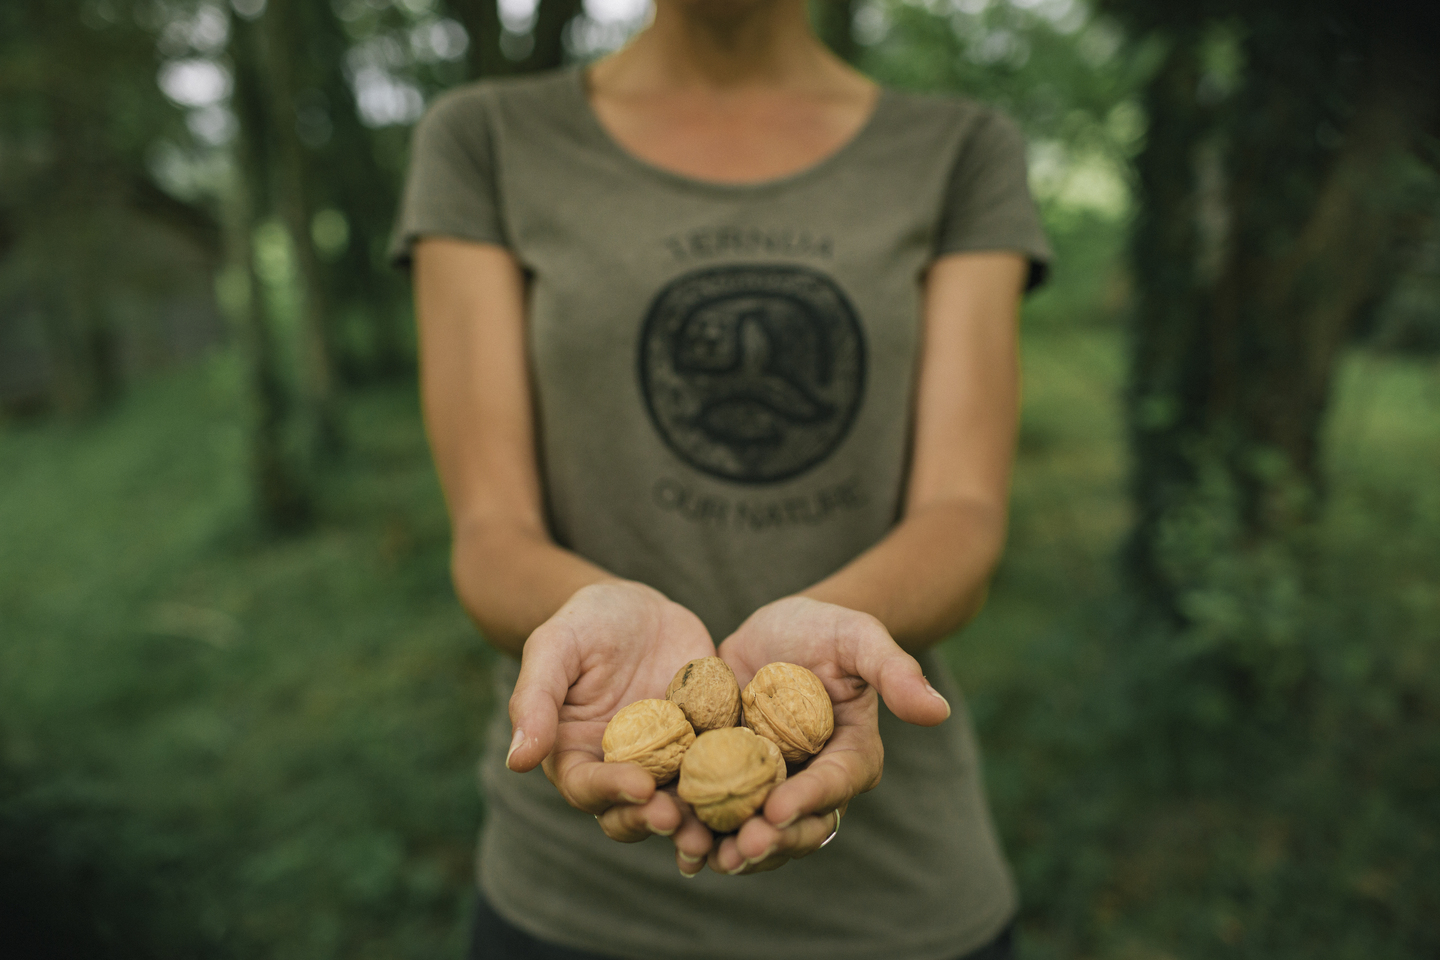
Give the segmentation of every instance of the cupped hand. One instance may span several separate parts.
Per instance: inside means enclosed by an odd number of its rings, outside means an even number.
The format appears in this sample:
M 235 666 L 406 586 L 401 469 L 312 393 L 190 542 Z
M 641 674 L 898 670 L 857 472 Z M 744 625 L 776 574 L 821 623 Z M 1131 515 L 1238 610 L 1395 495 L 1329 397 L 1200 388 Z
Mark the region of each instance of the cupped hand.
M 634 842 L 655 834 L 673 837 L 682 873 L 697 873 L 714 840 L 710 833 L 669 790 L 657 790 L 654 779 L 636 763 L 604 763 L 601 742 L 607 722 L 623 707 L 642 698 L 662 698 L 674 674 L 689 660 L 716 654 L 707 629 L 693 613 L 648 586 L 626 580 L 585 586 L 528 638 L 523 648 L 520 673 L 508 707 L 514 733 L 506 766 L 521 773 L 542 763 L 547 776 L 571 806 L 595 815 L 606 835 L 623 842 Z
M 713 848 L 707 857 L 711 869 L 728 874 L 754 873 L 772 869 L 817 850 L 833 832 L 851 798 L 878 785 L 883 767 L 883 749 L 878 730 L 878 695 L 899 719 L 926 727 L 941 724 L 950 714 L 950 705 L 926 681 L 918 661 L 900 648 L 877 618 L 840 606 L 803 597 L 790 597 L 771 603 L 752 614 L 719 648 L 720 655 L 730 665 L 742 687 L 768 662 L 790 662 L 809 668 L 822 680 L 834 705 L 835 730 L 825 747 L 802 769 L 772 791 L 761 811 Z

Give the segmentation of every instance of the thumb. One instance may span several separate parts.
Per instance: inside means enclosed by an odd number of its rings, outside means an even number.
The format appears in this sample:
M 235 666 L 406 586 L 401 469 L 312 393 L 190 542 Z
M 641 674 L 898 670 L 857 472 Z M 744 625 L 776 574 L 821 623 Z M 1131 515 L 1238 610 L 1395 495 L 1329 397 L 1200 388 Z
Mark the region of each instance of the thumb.
M 554 748 L 559 720 L 559 712 L 573 683 L 580 677 L 580 663 L 574 643 L 567 642 L 566 631 L 548 623 L 532 633 L 523 648 L 520 673 L 508 705 L 513 734 L 505 765 L 515 772 L 525 772 L 537 766 Z
M 880 623 L 876 621 L 855 637 L 855 672 L 878 691 L 886 706 L 901 720 L 921 726 L 936 726 L 951 715 L 950 703 L 926 680 L 919 661 L 899 647 Z

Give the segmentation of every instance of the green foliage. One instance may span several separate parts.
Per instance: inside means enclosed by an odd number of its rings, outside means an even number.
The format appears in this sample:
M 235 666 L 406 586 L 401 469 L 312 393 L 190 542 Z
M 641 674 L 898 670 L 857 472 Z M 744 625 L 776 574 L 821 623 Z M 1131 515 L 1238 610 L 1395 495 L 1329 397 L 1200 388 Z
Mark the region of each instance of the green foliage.
M 458 954 L 471 883 L 471 845 L 480 812 L 471 772 L 488 696 L 488 656 L 451 597 L 448 579 L 448 525 L 428 463 L 414 399 L 405 392 L 379 393 L 356 402 L 357 445 L 347 470 L 328 483 L 321 522 L 309 536 L 281 542 L 263 539 L 248 525 L 243 475 L 243 435 L 234 413 L 238 369 L 229 357 L 142 388 L 110 419 L 83 429 L 48 426 L 0 433 L 0 832 L 4 866 L 5 884 L 52 891 L 26 920 L 44 936 L 123 937 L 133 956 L 412 957 Z
M 480 813 L 471 771 L 488 708 L 488 657 L 449 593 L 446 526 L 411 396 L 389 390 L 358 395 L 351 421 L 358 449 L 328 481 L 321 523 L 311 535 L 282 542 L 258 537 L 246 520 L 233 359 L 209 366 L 147 385 L 99 425 L 9 428 L 0 439 L 0 841 L 25 890 L 56 890 L 47 919 L 119 956 L 397 957 L 458 955 L 470 882 L 470 846 Z M 1348 360 L 1331 432 L 1332 509 L 1305 549 L 1311 600 L 1276 617 L 1240 559 L 1215 559 L 1204 602 L 1217 611 L 1184 646 L 1143 643 L 1131 635 L 1110 559 L 1126 527 L 1119 334 L 1114 329 L 1026 323 L 1026 400 L 1009 551 L 983 616 L 946 650 L 970 696 L 986 751 L 988 789 L 1021 883 L 1026 957 L 1417 957 L 1432 954 L 1438 838 L 1429 805 L 1440 784 L 1440 655 L 1433 626 L 1440 614 L 1440 501 L 1428 480 L 1440 467 L 1440 393 L 1432 366 L 1361 353 Z M 1057 287 L 1050 309 L 1059 317 L 1092 310 L 1073 289 Z M 1228 537 L 1223 495 L 1191 536 Z
M 1234 481 L 1212 446 L 1190 445 L 1196 495 L 1164 519 L 1157 540 L 1190 626 L 1158 636 L 1140 626 L 1116 576 L 1115 549 L 1133 520 L 1125 472 L 1123 317 L 1134 305 L 1123 249 L 1136 212 L 1130 163 L 1153 129 L 1138 104 L 1165 44 L 1124 44 L 1114 24 L 1075 2 L 872 2 L 856 5 L 861 64 L 888 84 L 971 95 L 1003 106 L 1031 135 L 1034 182 L 1058 257 L 1052 285 L 1029 300 L 1024 324 L 1026 397 L 1009 550 L 982 618 L 947 647 L 982 730 L 990 795 L 1021 884 L 1026 957 L 1411 958 L 1436 955 L 1440 852 L 1433 805 L 1440 788 L 1440 493 L 1440 391 L 1433 366 L 1376 352 L 1347 355 L 1325 436 L 1328 505 L 1316 524 L 1261 543 L 1248 535 Z M 69 956 L 327 958 L 458 956 L 471 887 L 471 841 L 482 813 L 471 770 L 489 711 L 489 655 L 453 600 L 448 579 L 448 530 L 412 395 L 386 388 L 355 393 L 346 412 L 353 450 L 318 482 L 319 521 L 304 537 L 270 540 L 250 520 L 243 367 L 228 351 L 206 365 L 144 384 L 103 422 L 0 427 L 0 923 Z M 42 0 L 0 6 L 0 256 L 63 241 L 74 262 L 11 256 L 0 286 L 24 263 L 51 263 L 50 292 L 93 268 L 120 221 L 87 216 L 81 192 L 57 194 L 51 87 L 80 97 L 85 168 L 151 176 L 191 200 L 223 191 L 223 111 L 166 104 L 155 88 L 156 65 L 197 58 L 234 66 L 195 24 L 205 4 L 84 3 L 79 21 Z M 477 4 L 337 2 L 339 36 L 306 33 L 309 93 L 294 104 L 309 149 L 327 157 L 363 149 L 362 162 L 322 185 L 310 237 L 341 285 L 375 264 L 406 145 L 405 111 L 349 113 L 335 58 L 403 91 L 430 93 L 459 79 L 462 63 L 443 20 Z M 291 238 L 271 220 L 254 232 L 260 288 L 293 371 L 299 314 Z M 1233 17 L 1200 31 L 1198 81 L 1216 104 L 1238 98 L 1252 63 Z M 1374 321 L 1377 341 L 1394 347 L 1434 317 L 1430 247 Z M 48 235 L 14 212 L 21 185 L 58 206 Z M 231 313 L 242 313 L 250 282 L 233 266 L 217 285 Z M 362 358 L 383 333 L 358 314 L 340 326 Z M 57 66 L 79 59 L 106 71 L 106 85 Z M 1178 410 L 1154 398 L 1136 416 L 1167 423 Z M 1144 15 L 1165 19 L 1201 9 L 1150 5 Z M 1288 476 L 1264 457 L 1246 463 L 1258 475 Z
M 203 284 L 217 240 L 214 224 L 206 215 L 157 189 L 146 171 L 156 141 L 181 128 L 181 117 L 156 86 L 153 41 L 144 24 L 146 6 L 126 0 L 86 3 L 79 17 L 73 3 L 15 0 L 0 7 L 0 343 L 49 372 L 23 385 L 68 413 L 90 412 L 117 393 L 123 373 L 122 342 L 127 341 L 132 363 L 163 336 L 160 304 L 194 297 Z
M 1432 356 L 1440 354 L 1440 162 L 1429 166 L 1413 161 L 1399 163 L 1387 179 L 1389 185 L 1402 195 L 1412 217 L 1406 225 L 1410 250 L 1394 266 L 1398 275 L 1373 312 L 1365 317 L 1359 332 L 1368 344 L 1377 349 Z
M 1440 835 L 1432 813 L 1440 772 L 1440 650 L 1434 625 L 1440 609 L 1440 502 L 1430 481 L 1440 467 L 1440 384 L 1431 365 L 1356 353 L 1346 361 L 1330 431 L 1330 506 L 1322 521 L 1288 549 L 1237 543 L 1233 497 L 1213 472 L 1182 526 L 1168 533 L 1185 573 L 1196 624 L 1182 636 L 1139 634 L 1113 576 L 1112 550 L 1125 531 L 1123 437 L 1116 393 L 1123 344 L 1113 333 L 1034 326 L 1027 335 L 1027 400 L 1009 549 L 986 612 L 948 651 L 971 696 L 987 755 L 987 782 L 1025 897 L 1024 948 L 1027 957 L 1423 957 L 1440 947 L 1431 918 L 1440 910 Z
M 1135 97 L 1156 61 L 1154 45 L 1126 45 L 1115 23 L 1094 16 L 1086 4 L 1056 0 L 1030 4 L 990 3 L 929 3 L 912 0 L 879 0 L 861 7 L 856 18 L 857 33 L 864 46 L 859 64 L 879 82 L 904 89 L 965 96 L 999 107 L 1020 124 L 1030 139 L 1030 179 L 1056 253 L 1053 276 L 1060 282 L 1039 292 L 1027 314 L 1027 323 L 1109 325 L 1124 316 L 1132 284 L 1121 256 L 1132 211 L 1129 162 L 1142 142 L 1146 124 Z
M 1300 642 L 1306 609 L 1314 602 L 1313 523 L 1325 505 L 1323 427 L 1341 357 L 1391 291 L 1419 221 L 1434 220 L 1434 176 L 1416 152 L 1440 104 L 1432 83 L 1436 48 L 1417 39 L 1425 12 L 1379 12 L 1373 5 L 1327 0 L 1304 13 L 1287 0 L 1244 4 L 1218 0 L 1165 6 L 1108 0 L 1100 4 L 1163 52 L 1143 96 L 1150 123 L 1135 164 L 1138 208 L 1130 253 L 1136 285 L 1128 392 L 1137 519 L 1125 555 L 1132 590 L 1146 621 L 1139 629 L 1149 644 L 1189 651 L 1200 683 L 1213 669 L 1228 674 L 1235 696 L 1273 701 L 1276 709 L 1303 709 L 1309 668 Z
M 959 93 L 999 107 L 1018 121 L 1041 149 L 1041 166 L 1060 165 L 1061 157 L 1046 157 L 1044 151 L 1062 150 L 1066 164 L 1096 163 L 1124 181 L 1123 166 L 1138 146 L 1145 127 L 1133 99 L 1154 65 L 1156 52 L 1151 45 L 1127 47 L 1115 22 L 1094 16 L 1086 4 L 1064 0 L 1045 0 L 1035 3 L 948 3 L 889 0 L 868 5 L 859 16 L 860 35 L 868 44 L 860 64 L 879 81 L 906 89 Z M 1041 169 L 1041 179 L 1055 174 Z

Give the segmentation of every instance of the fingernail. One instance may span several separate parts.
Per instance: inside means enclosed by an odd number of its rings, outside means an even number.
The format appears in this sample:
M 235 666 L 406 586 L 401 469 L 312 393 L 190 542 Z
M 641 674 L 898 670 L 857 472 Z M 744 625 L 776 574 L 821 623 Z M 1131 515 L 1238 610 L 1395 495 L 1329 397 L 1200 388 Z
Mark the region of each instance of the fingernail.
M 510 759 L 516 751 L 525 741 L 525 736 L 522 730 L 517 728 L 514 732 L 509 750 L 506 757 L 505 764 L 508 769 L 514 769 L 510 767 Z
M 621 791 L 618 796 L 625 802 L 638 805 L 646 802 L 625 792 Z
M 776 826 L 776 830 L 783 830 L 788 828 L 794 824 L 800 817 L 800 813 L 797 812 L 789 818 Z
M 945 706 L 947 719 L 951 715 L 952 710 L 948 700 L 936 691 L 927 680 L 925 685 L 928 692 L 941 701 Z
M 703 862 L 704 858 L 703 856 L 692 857 L 683 851 L 677 851 L 678 855 L 681 860 L 688 864 L 694 865 Z
M 692 879 L 697 876 L 700 871 L 698 870 L 693 873 L 687 873 L 683 867 L 679 867 L 679 871 L 682 877 L 688 879 Z
M 742 861 L 738 866 L 731 870 L 726 871 L 726 875 L 731 876 L 738 875 L 751 865 L 746 861 Z
M 656 827 L 647 820 L 646 823 L 652 833 L 664 837 L 671 837 L 675 832 L 674 828 L 667 830 L 662 830 Z

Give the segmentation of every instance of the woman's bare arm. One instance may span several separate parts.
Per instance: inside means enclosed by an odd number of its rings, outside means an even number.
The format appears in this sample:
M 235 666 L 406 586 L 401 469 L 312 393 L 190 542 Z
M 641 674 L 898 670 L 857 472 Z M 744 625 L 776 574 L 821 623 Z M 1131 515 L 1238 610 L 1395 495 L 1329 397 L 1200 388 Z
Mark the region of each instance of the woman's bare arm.
M 874 615 L 903 648 L 914 651 L 935 643 L 973 617 L 983 605 L 989 579 L 1003 547 L 1019 402 L 1017 327 L 1018 303 L 1027 265 L 1023 257 L 1009 253 L 954 254 L 937 261 L 928 272 L 925 300 L 924 346 L 916 399 L 916 422 L 910 475 L 903 519 L 881 542 L 802 595 Z
M 416 245 L 414 278 L 420 331 L 421 378 L 427 431 L 451 514 L 454 537 L 452 574 L 460 601 L 494 645 L 521 658 L 521 673 L 508 707 L 513 729 L 507 766 L 525 772 L 544 762 L 546 774 L 569 803 L 596 816 L 601 829 L 614 839 L 631 842 L 656 834 L 672 837 L 679 864 L 692 872 L 713 845 L 709 831 L 636 764 L 604 764 L 600 739 L 606 722 L 620 707 L 637 699 L 661 696 L 675 671 L 687 661 L 716 652 L 700 619 L 650 587 L 620 579 L 553 543 L 544 525 L 525 341 L 524 283 L 519 265 L 502 247 L 429 238 Z
M 414 282 L 419 334 L 421 385 L 427 431 L 454 529 L 452 576 L 461 602 L 493 645 L 518 657 L 525 639 L 584 586 L 614 579 L 609 573 L 553 543 L 545 528 L 537 467 L 524 325 L 525 293 L 521 269 L 509 252 L 497 246 L 440 238 L 419 240 L 414 251 Z
M 978 612 L 1002 545 L 1018 408 L 1017 309 L 1025 263 L 1018 254 L 956 254 L 933 264 L 926 282 L 924 347 L 916 398 L 916 424 L 904 520 L 878 544 L 809 590 L 771 603 L 752 614 L 719 648 L 743 684 L 764 664 L 780 660 L 806 665 L 824 681 L 835 707 L 835 732 L 823 750 L 805 768 L 772 791 L 762 812 L 712 849 L 708 861 L 715 871 L 732 874 L 765 871 L 815 851 L 834 828 L 850 799 L 879 782 L 884 753 L 878 732 L 878 696 L 900 720 L 928 726 L 944 722 L 951 708 L 925 680 L 919 663 L 909 653 L 934 643 Z

